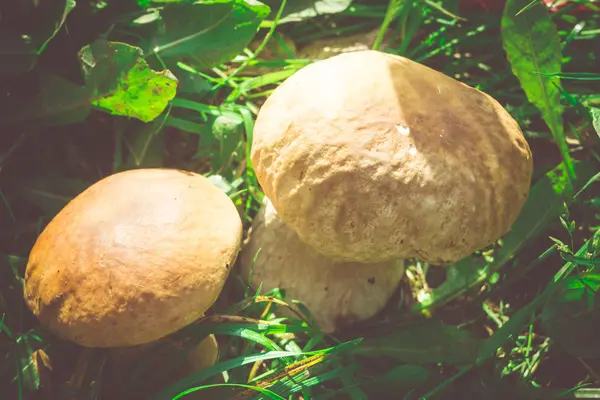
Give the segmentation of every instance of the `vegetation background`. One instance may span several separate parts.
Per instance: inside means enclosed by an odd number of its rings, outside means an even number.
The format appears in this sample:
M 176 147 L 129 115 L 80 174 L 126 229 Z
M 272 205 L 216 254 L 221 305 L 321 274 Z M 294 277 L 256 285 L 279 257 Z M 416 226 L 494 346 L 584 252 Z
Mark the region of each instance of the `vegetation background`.
M 600 345 L 599 274 L 600 176 L 600 5 L 597 1 L 479 0 L 263 0 L 21 0 L 0 2 L 0 355 L 0 399 L 121 399 L 224 398 L 317 399 L 535 399 L 600 397 Z M 209 317 L 177 334 L 198 341 L 210 333 L 218 334 L 220 363 L 184 377 L 171 374 L 180 359 L 177 351 L 159 359 L 148 354 L 126 373 L 115 373 L 105 351 L 90 352 L 56 339 L 40 328 L 22 301 L 22 278 L 29 251 L 41 229 L 68 201 L 92 183 L 112 173 L 133 168 L 165 166 L 197 171 L 210 176 L 234 201 L 249 227 L 262 196 L 249 161 L 253 122 L 262 102 L 281 81 L 311 62 L 352 46 L 378 49 L 414 59 L 484 91 L 499 100 L 522 126 L 534 153 L 535 171 L 529 200 L 510 233 L 495 245 L 444 269 L 411 262 L 401 292 L 377 319 L 334 336 L 324 335 L 302 320 L 277 318 L 283 292 L 253 293 L 233 274 Z

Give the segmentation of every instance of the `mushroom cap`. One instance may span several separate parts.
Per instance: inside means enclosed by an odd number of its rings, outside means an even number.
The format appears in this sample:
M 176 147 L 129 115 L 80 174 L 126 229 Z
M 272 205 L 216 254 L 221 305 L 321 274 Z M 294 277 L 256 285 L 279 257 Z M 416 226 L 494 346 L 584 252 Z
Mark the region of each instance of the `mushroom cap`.
M 404 262 L 401 260 L 370 264 L 337 261 L 329 259 L 316 252 L 300 240 L 295 232 L 281 220 L 269 199 L 265 197 L 240 254 L 240 274 L 248 282 L 252 271 L 252 280 L 249 284 L 257 289 L 261 282 L 264 291 L 280 288 L 285 291 L 288 304 L 300 312 L 297 307 L 288 301 L 299 300 L 308 308 L 315 323 L 323 332 L 329 333 L 373 317 L 384 308 L 399 286 L 404 274 Z M 290 315 L 282 308 L 282 314 Z
M 144 357 L 151 353 L 151 360 L 155 360 L 162 363 L 176 352 L 182 350 L 186 343 L 182 340 L 177 340 L 170 336 L 166 336 L 156 341 L 146 343 L 136 346 L 120 347 L 112 349 L 108 354 L 116 376 L 122 376 L 127 370 L 131 370 Z M 219 346 L 214 334 L 210 334 L 187 350 L 186 359 L 185 372 L 189 373 L 199 371 L 209 367 L 217 363 L 219 356 Z M 146 370 L 159 369 L 162 365 L 155 365 L 151 364 L 146 366 Z
M 156 340 L 184 327 L 203 315 L 219 296 L 241 247 L 242 237 L 242 221 L 234 205 L 226 194 L 201 175 L 174 169 L 137 169 L 111 175 L 94 184 L 67 204 L 52 220 L 39 236 L 31 251 L 25 274 L 24 298 L 28 306 L 42 324 L 59 336 L 85 347 L 110 347 L 138 345 Z
M 186 358 L 188 363 L 192 366 L 192 372 L 200 371 L 216 364 L 219 358 L 219 346 L 215 336 L 210 334 L 190 350 Z
M 342 54 L 308 65 L 284 81 L 270 96 L 260 110 L 254 129 L 251 158 L 258 181 L 283 220 L 296 231 L 303 241 L 325 256 L 345 261 L 376 262 L 400 258 L 415 258 L 435 264 L 445 264 L 457 261 L 492 243 L 507 232 L 517 217 L 528 196 L 533 167 L 531 151 L 517 123 L 499 103 L 488 95 L 434 70 L 405 58 L 372 50 Z
M 106 392 L 102 398 L 122 398 L 126 392 L 130 399 L 134 391 L 128 381 L 131 376 L 131 371 L 143 366 L 142 372 L 137 378 L 140 382 L 144 382 L 144 393 L 135 392 L 134 399 L 149 398 L 154 393 L 163 389 L 170 383 L 184 378 L 190 374 L 210 367 L 217 363 L 219 355 L 218 343 L 214 335 L 210 334 L 192 347 L 184 348 L 187 344 L 185 340 L 179 340 L 170 336 L 164 337 L 156 341 L 136 346 L 113 348 L 107 353 L 108 361 L 104 368 L 105 372 L 103 376 L 105 383 L 110 381 L 111 385 L 104 385 Z M 183 350 L 185 359 L 177 362 Z

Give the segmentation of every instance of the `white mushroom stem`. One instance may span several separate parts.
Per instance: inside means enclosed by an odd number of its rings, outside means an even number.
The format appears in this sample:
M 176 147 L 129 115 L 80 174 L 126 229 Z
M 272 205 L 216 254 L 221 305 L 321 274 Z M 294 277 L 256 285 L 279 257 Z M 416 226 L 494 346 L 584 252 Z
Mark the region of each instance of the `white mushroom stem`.
M 262 283 L 263 292 L 277 288 L 285 290 L 285 301 L 298 311 L 298 307 L 291 304 L 292 300 L 300 301 L 308 308 L 315 323 L 323 332 L 330 333 L 347 326 L 373 317 L 384 308 L 398 287 L 404 274 L 404 264 L 403 260 L 369 264 L 336 261 L 324 257 L 302 242 L 294 231 L 281 220 L 269 199 L 265 197 L 262 207 L 255 219 L 240 256 L 240 272 L 247 282 L 252 275 L 250 285 L 256 288 Z M 282 315 L 293 315 L 282 308 Z

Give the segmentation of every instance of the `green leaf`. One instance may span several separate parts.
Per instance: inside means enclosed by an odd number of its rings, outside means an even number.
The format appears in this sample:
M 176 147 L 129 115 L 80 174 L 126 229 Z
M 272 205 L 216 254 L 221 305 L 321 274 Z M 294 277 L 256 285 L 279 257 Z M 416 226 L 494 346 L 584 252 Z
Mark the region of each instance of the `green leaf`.
M 151 121 L 165 109 L 169 100 L 174 97 L 176 89 L 176 79 L 167 71 L 156 72 L 149 69 L 139 48 L 121 43 L 99 40 L 81 49 L 79 55 L 85 78 L 85 84 L 80 86 L 57 75 L 46 71 L 40 72 L 41 88 L 39 93 L 25 104 L 18 102 L 10 103 L 9 107 L 0 111 L 0 125 L 28 122 L 32 124 L 61 125 L 75 123 L 85 119 L 93 106 L 97 107 L 112 114 L 134 117 L 143 121 Z
M 142 53 L 139 48 L 120 43 L 114 43 L 113 46 L 116 65 L 129 66 L 133 60 L 133 64 L 125 74 L 118 78 L 116 86 L 105 95 L 90 102 L 96 107 L 111 114 L 136 118 L 144 122 L 150 122 L 160 115 L 166 108 L 169 101 L 175 97 L 177 89 L 177 78 L 168 70 L 158 72 L 151 69 L 142 57 Z M 94 49 L 91 47 L 83 49 L 86 61 L 95 67 L 98 61 L 94 59 Z M 105 53 L 101 53 L 102 58 Z
M 503 243 L 502 247 L 494 252 L 493 261 L 489 262 L 480 257 L 469 257 L 447 267 L 447 280 L 431 292 L 428 298 L 413 307 L 411 311 L 416 313 L 439 306 L 461 295 L 467 291 L 485 282 L 496 272 L 513 259 L 526 244 L 540 236 L 548 226 L 556 221 L 563 212 L 565 202 L 570 204 L 573 194 L 580 191 L 594 175 L 596 170 L 593 164 L 582 162 L 576 164 L 578 175 L 572 186 L 567 177 L 566 169 L 563 164 L 550 171 L 532 187 L 527 201 L 509 233 L 502 238 Z
M 280 83 L 298 71 L 302 66 L 294 66 L 292 67 L 277 71 L 263 74 L 259 76 L 246 79 L 235 88 L 227 98 L 227 102 L 234 102 L 244 95 L 251 91 L 262 87 Z
M 281 17 L 278 24 L 300 21 L 322 15 L 339 13 L 347 9 L 351 4 L 353 0 L 295 0 L 293 1 L 289 1 Z M 273 9 L 278 9 L 281 4 L 281 0 L 263 0 L 263 2 L 267 4 Z
M 593 126 L 599 137 L 600 135 L 600 108 L 590 108 L 590 113 L 592 117 L 592 120 Z
M 598 292 L 600 285 L 600 274 L 594 273 L 587 273 L 582 276 L 571 276 L 560 282 L 557 288 L 550 296 L 541 313 L 541 325 L 545 332 L 556 345 L 574 357 L 591 358 L 600 357 L 600 342 L 597 337 L 597 333 L 600 329 L 600 296 Z
M 197 158 L 210 158 L 212 169 L 217 172 L 222 173 L 227 170 L 234 159 L 244 158 L 244 122 L 242 116 L 235 114 L 227 114 L 215 117 L 211 125 L 212 135 L 201 135 L 198 145 L 198 150 L 195 156 Z
M 411 365 L 402 365 L 393 368 L 381 377 L 383 382 L 389 383 L 395 385 L 400 382 L 413 386 L 425 383 L 429 377 L 429 371 L 425 368 L 421 366 Z
M 33 36 L 37 40 L 38 50 L 38 54 L 41 54 L 49 43 L 59 31 L 65 22 L 68 15 L 74 8 L 76 4 L 75 0 L 47 0 L 39 3 L 36 11 L 42 18 L 43 24 L 41 25 Z
M 189 68 L 182 63 L 178 63 L 174 69 L 173 67 L 173 72 L 177 77 L 180 83 L 178 93 L 188 93 L 197 96 L 201 99 L 204 96 L 210 93 L 212 86 L 210 82 L 196 71 Z
M 168 4 L 161 10 L 161 28 L 153 40 L 153 54 L 165 59 L 174 58 L 178 61 L 185 59 L 198 68 L 210 68 L 231 60 L 246 47 L 257 32 L 261 22 L 271 12 L 269 7 L 255 0 L 250 1 L 242 0 L 213 0 Z
M 502 400 L 512 399 L 525 400 L 540 400 L 586 398 L 590 399 L 595 397 L 574 397 L 564 394 L 575 389 L 567 390 L 561 388 L 556 385 L 551 388 L 541 387 L 531 383 L 524 379 L 511 379 L 498 373 L 491 368 L 481 368 L 472 379 L 467 378 L 455 381 L 451 390 L 452 396 L 438 396 L 435 398 L 469 399 Z
M 93 97 L 93 93 L 86 86 L 79 86 L 51 72 L 40 71 L 41 90 L 38 94 L 28 99 L 27 103 L 16 102 L 10 103 L 6 109 L 0 111 L 0 126 L 4 124 L 29 123 L 33 124 L 60 125 L 75 123 L 84 120 L 90 112 L 91 106 L 90 101 Z
M 161 116 L 150 123 L 143 123 L 135 120 L 131 121 L 131 126 L 124 136 L 125 145 L 129 152 L 126 163 L 123 167 L 124 170 L 136 168 L 155 168 L 164 166 L 166 135 L 165 131 L 162 129 L 169 114 L 165 113 Z
M 474 362 L 477 356 L 481 340 L 454 326 L 446 325 L 437 320 L 429 320 L 421 324 L 394 332 L 385 336 L 366 338 L 354 349 L 353 353 L 366 357 L 389 357 L 394 358 L 404 363 L 419 365 L 430 363 L 467 364 Z
M 560 102 L 561 86 L 560 78 L 554 74 L 561 73 L 562 61 L 562 53 L 559 35 L 557 29 L 545 7 L 539 3 L 517 15 L 517 13 L 531 1 L 528 0 L 507 0 L 504 10 L 501 25 L 501 33 L 504 48 L 513 73 L 518 79 L 529 101 L 539 109 L 558 146 L 570 177 L 575 177 L 573 162 L 570 156 L 563 125 L 563 108 Z
M 375 399 L 384 398 L 391 393 L 396 393 L 412 390 L 425 384 L 430 378 L 431 373 L 428 368 L 418 365 L 399 365 L 391 369 L 384 374 L 376 377 L 360 384 L 360 387 L 368 393 L 369 397 Z M 373 367 L 365 367 L 363 374 L 373 374 L 369 369 Z

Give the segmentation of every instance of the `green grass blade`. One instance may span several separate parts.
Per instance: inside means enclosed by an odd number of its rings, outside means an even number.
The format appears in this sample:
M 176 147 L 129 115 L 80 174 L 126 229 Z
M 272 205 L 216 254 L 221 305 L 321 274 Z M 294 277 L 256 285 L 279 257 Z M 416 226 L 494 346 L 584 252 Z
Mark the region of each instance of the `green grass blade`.
M 208 385 L 191 388 L 180 393 L 177 396 L 173 397 L 173 400 L 177 400 L 191 393 L 199 391 L 205 389 L 216 387 L 239 387 L 254 390 L 266 396 L 271 399 L 276 400 L 286 400 L 285 398 L 280 396 L 276 393 L 267 389 L 257 387 L 249 385 L 241 384 L 230 384 L 224 383 L 222 384 L 218 384 Z
M 317 354 L 331 354 L 338 353 L 356 345 L 361 342 L 360 338 L 355 340 L 343 343 L 339 345 L 325 349 L 313 352 L 272 351 L 239 357 L 221 362 L 213 366 L 192 374 L 170 385 L 158 393 L 154 398 L 156 400 L 163 400 L 170 399 L 175 395 L 198 383 L 225 371 L 242 366 L 265 360 L 279 359 L 283 357 L 288 357 Z
M 590 113 L 592 117 L 593 122 L 593 126 L 599 137 L 600 135 L 600 108 L 590 108 Z
M 517 312 L 489 338 L 484 341 L 480 349 L 477 364 L 480 365 L 495 355 L 496 351 L 500 347 L 506 342 L 519 333 L 530 323 L 532 314 L 536 312 L 544 305 L 546 301 L 553 292 L 558 282 L 566 277 L 578 264 L 567 262 L 555 276 L 552 282 L 548 285 L 544 291 L 528 304 L 522 308 Z M 575 255 L 582 257 L 588 252 L 591 245 L 600 235 L 600 231 L 597 231 L 579 250 Z
M 600 74 L 594 73 L 586 73 L 582 72 L 576 73 L 544 73 L 536 72 L 535 74 L 541 75 L 547 77 L 557 77 L 562 79 L 577 80 L 592 81 L 596 81 L 600 80 Z
M 233 102 L 239 99 L 240 96 L 245 95 L 250 91 L 261 87 L 281 82 L 299 70 L 304 65 L 300 64 L 291 68 L 268 73 L 263 75 L 245 80 L 236 88 L 232 92 L 227 98 L 225 102 Z
M 261 353 L 239 357 L 225 361 L 190 375 L 170 385 L 157 394 L 154 398 L 156 400 L 162 400 L 171 399 L 175 393 L 179 393 L 196 384 L 225 371 L 260 361 L 269 360 L 302 355 L 307 353 L 302 353 L 283 351 L 268 351 L 270 352 Z
M 251 57 L 249 57 L 234 71 L 227 77 L 227 81 L 229 81 L 243 71 L 264 49 L 268 43 L 271 39 L 278 25 L 279 21 L 286 6 L 288 0 L 282 0 L 280 6 L 270 27 L 269 30 L 257 48 L 253 53 Z M 221 87 L 218 84 L 216 88 Z
M 372 46 L 372 50 L 379 50 L 380 47 L 383 41 L 388 28 L 390 24 L 394 21 L 405 2 L 401 0 L 389 0 L 387 10 L 383 21 L 381 25 L 377 36 Z
M 353 354 L 365 357 L 390 357 L 407 364 L 420 365 L 438 362 L 461 365 L 468 364 L 475 361 L 481 342 L 479 338 L 472 336 L 467 332 L 461 330 L 455 326 L 443 324 L 440 320 L 432 320 L 404 329 L 398 328 L 393 332 L 384 336 L 371 337 L 367 338 L 353 350 Z
M 526 4 L 526 0 L 508 0 L 502 17 L 501 30 L 503 46 L 512 69 L 528 99 L 532 103 L 539 109 L 558 146 L 570 177 L 575 178 L 575 171 L 572 158 L 570 156 L 563 125 L 563 108 L 560 103 L 561 83 L 559 76 L 547 76 L 543 74 L 554 74 L 561 73 L 562 63 L 562 52 L 559 35 L 556 26 L 543 6 L 539 4 L 524 11 L 520 14 L 516 15 Z

